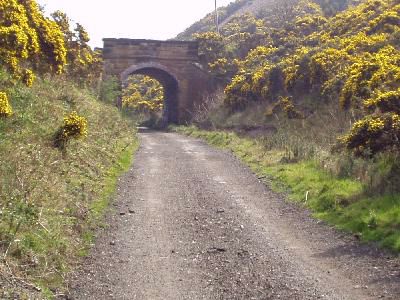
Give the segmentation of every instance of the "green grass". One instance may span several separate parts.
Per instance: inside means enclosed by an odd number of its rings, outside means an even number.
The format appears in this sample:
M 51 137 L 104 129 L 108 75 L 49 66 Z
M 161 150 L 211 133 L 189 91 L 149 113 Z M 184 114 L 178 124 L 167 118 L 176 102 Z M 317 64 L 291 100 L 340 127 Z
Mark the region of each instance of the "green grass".
M 342 230 L 359 235 L 363 241 L 371 241 L 376 242 L 383 247 L 399 252 L 400 248 L 400 194 L 380 195 L 371 196 L 366 193 L 366 188 L 360 181 L 349 177 L 337 177 L 323 168 L 314 160 L 305 160 L 289 163 L 283 163 L 284 151 L 274 150 L 266 150 L 262 143 L 254 139 L 245 138 L 229 132 L 213 131 L 215 132 L 201 130 L 193 126 L 189 127 L 181 127 L 171 127 L 171 130 L 205 140 L 211 145 L 221 148 L 230 150 L 260 176 L 264 176 L 268 178 L 273 190 L 287 193 L 289 200 L 294 201 L 310 209 L 316 218 L 324 220 Z
M 114 192 L 118 176 L 130 166 L 137 143 L 135 123 L 121 115 L 117 108 L 104 102 L 98 101 L 94 91 L 81 89 L 59 77 L 39 79 L 32 88 L 27 88 L 20 84 L 12 84 L 7 73 L 0 71 L 0 86 L 9 96 L 15 114 L 10 118 L 0 120 L 0 278 L 10 276 L 16 277 L 40 287 L 46 292 L 40 296 L 34 295 L 30 298 L 51 298 L 51 294 L 63 293 L 65 275 L 76 266 L 79 257 L 86 254 L 92 241 L 94 228 L 102 225 L 102 218 Z M 65 151 L 61 151 L 53 146 L 53 136 L 63 123 L 63 117 L 74 110 L 88 119 L 88 135 L 85 139 L 71 140 Z M 0 282 L 0 298 L 6 298 L 3 294 L 11 289 Z M 22 283 L 20 287 L 22 291 L 27 286 Z
M 88 219 L 88 230 L 84 232 L 83 237 L 86 246 L 79 251 L 79 256 L 86 256 L 94 240 L 94 232 L 96 228 L 103 226 L 102 219 L 110 205 L 110 202 L 114 197 L 117 185 L 118 178 L 129 169 L 132 164 L 132 159 L 139 145 L 138 141 L 136 139 L 135 142 L 130 145 L 123 151 L 117 163 L 109 169 L 107 177 L 103 180 L 103 190 L 97 199 L 91 203 L 89 209 L 90 213 Z
M 360 182 L 347 178 L 338 178 L 321 169 L 315 162 L 309 161 L 302 162 L 269 166 L 264 168 L 264 173 L 268 174 L 274 178 L 277 182 L 281 182 L 290 188 L 290 199 L 297 202 L 305 204 L 315 212 L 324 212 L 339 209 L 358 199 L 363 194 L 363 187 Z
M 363 239 L 367 241 L 378 241 L 383 246 L 399 252 L 400 250 L 400 196 L 398 195 L 389 195 L 377 197 L 367 197 L 360 199 L 343 209 L 339 209 L 326 213 L 322 212 L 318 214 L 319 217 L 331 223 L 335 224 L 339 228 L 347 231 L 360 233 Z
M 103 190 L 98 199 L 92 202 L 90 206 L 91 218 L 95 220 L 101 218 L 104 214 L 105 210 L 109 207 L 110 201 L 114 195 L 116 188 L 118 179 L 122 173 L 126 172 L 131 167 L 132 161 L 133 156 L 137 149 L 139 144 L 136 139 L 135 142 L 130 145 L 122 152 L 117 163 L 110 168 L 104 181 L 104 185 Z

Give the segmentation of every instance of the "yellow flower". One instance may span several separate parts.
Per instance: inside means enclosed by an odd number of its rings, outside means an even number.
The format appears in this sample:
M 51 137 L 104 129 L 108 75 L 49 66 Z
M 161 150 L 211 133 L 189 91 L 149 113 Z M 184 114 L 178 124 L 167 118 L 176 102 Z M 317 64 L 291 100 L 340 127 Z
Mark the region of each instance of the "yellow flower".
M 400 130 L 400 116 L 397 114 L 393 114 L 392 117 L 392 128 L 396 130 Z
M 5 92 L 0 92 L 0 117 L 10 117 L 12 114 L 12 108 L 10 104 L 9 103 L 7 95 Z
M 71 137 L 76 138 L 82 137 L 86 137 L 87 135 L 87 127 L 88 127 L 86 118 L 83 117 L 78 115 L 76 111 L 71 112 L 68 116 L 64 117 L 64 124 L 62 130 L 63 137 L 67 139 Z
M 25 84 L 27 87 L 31 87 L 32 86 L 34 81 L 36 77 L 34 73 L 31 70 L 27 69 L 25 69 L 23 74 L 22 79 Z
M 371 120 L 370 120 L 368 124 L 368 131 L 372 133 L 375 133 L 383 129 L 384 129 L 385 125 L 385 121 L 379 118 L 375 118 Z

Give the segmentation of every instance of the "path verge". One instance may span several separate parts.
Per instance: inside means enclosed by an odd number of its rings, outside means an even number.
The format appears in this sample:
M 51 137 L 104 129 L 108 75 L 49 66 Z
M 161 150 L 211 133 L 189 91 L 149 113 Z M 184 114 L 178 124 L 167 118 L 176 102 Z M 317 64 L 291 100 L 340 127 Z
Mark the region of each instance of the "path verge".
M 236 134 L 231 132 L 211 131 L 201 130 L 193 126 L 188 127 L 181 126 L 177 127 L 170 127 L 172 131 L 203 139 L 211 145 L 232 151 L 235 155 L 250 167 L 258 176 L 276 191 L 286 193 L 289 199 L 310 209 L 315 217 L 334 225 L 338 228 L 351 233 L 363 241 L 376 242 L 382 247 L 389 249 L 397 253 L 400 251 L 400 195 L 396 194 L 377 196 L 369 196 L 364 192 L 364 188 L 360 182 L 352 178 L 339 178 L 325 171 L 317 162 L 312 160 L 287 163 L 282 161 L 283 151 L 267 150 L 260 142 L 255 139 L 240 137 Z

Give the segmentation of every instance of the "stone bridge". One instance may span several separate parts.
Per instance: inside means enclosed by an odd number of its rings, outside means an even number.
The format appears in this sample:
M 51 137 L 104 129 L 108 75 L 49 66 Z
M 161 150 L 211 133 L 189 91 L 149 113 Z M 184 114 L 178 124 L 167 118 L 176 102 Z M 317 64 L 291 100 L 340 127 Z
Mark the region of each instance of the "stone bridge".
M 199 62 L 198 47 L 198 43 L 193 41 L 163 41 L 128 39 L 110 39 L 108 38 L 104 40 L 103 56 L 105 77 L 115 75 L 119 77 L 123 85 L 131 74 L 140 74 L 147 75 L 159 81 L 164 86 L 164 117 L 167 122 L 181 124 L 190 120 L 193 114 L 194 108 L 201 104 L 205 91 L 209 90 L 211 86 L 210 78 L 202 68 Z

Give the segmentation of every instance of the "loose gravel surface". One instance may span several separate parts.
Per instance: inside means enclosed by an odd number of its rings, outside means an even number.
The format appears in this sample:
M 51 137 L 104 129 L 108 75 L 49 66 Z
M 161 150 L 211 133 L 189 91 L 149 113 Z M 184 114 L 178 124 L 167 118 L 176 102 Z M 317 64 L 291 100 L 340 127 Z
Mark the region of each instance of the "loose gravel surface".
M 284 197 L 273 192 L 230 153 L 211 148 L 201 141 L 173 133 L 144 131 L 140 133 L 141 147 L 136 155 L 134 167 L 120 179 L 114 210 L 107 218 L 109 226 L 101 232 L 91 253 L 71 281 L 69 299 L 292 299 L 400 299 L 400 262 L 399 258 L 367 245 L 362 245 L 353 237 L 339 232 L 311 218 L 307 211 L 285 201 Z

